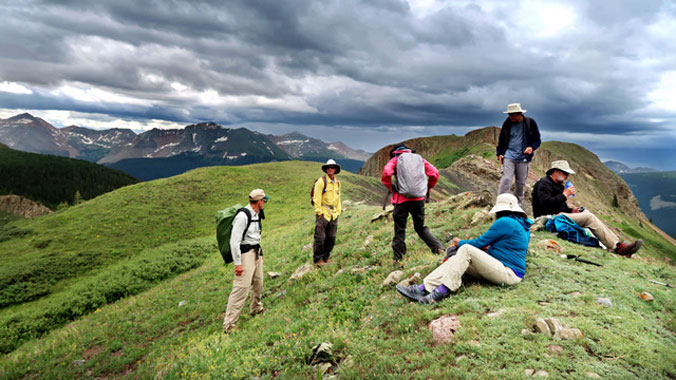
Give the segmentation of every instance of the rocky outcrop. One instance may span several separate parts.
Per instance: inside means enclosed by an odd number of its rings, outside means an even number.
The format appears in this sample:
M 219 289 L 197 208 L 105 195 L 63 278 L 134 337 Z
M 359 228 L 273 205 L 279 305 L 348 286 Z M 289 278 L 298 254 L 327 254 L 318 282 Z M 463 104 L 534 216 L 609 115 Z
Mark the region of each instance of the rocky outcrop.
M 0 210 L 10 213 L 22 216 L 26 218 L 31 218 L 52 213 L 53 211 L 46 207 L 38 203 L 23 197 L 15 195 L 6 195 L 4 196 L 0 196 Z

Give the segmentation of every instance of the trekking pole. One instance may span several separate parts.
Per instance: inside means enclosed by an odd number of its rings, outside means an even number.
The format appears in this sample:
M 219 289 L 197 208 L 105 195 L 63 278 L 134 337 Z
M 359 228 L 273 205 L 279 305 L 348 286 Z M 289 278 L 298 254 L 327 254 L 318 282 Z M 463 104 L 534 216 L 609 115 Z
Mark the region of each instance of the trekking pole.
M 578 261 L 579 262 L 593 265 L 601 267 L 603 265 L 596 263 L 583 259 L 576 255 L 569 255 L 571 254 L 565 256 L 568 259 L 574 259 L 574 261 Z
M 429 203 L 430 201 L 430 191 L 428 188 L 426 195 L 425 203 Z
M 385 210 L 388 203 L 388 201 L 390 197 L 391 192 L 389 191 L 388 191 L 385 196 L 385 200 L 384 198 L 382 209 Z
M 676 286 L 668 284 L 669 283 L 664 283 L 653 280 L 648 280 L 652 283 L 653 283 L 664 286 L 671 288 L 676 288 Z

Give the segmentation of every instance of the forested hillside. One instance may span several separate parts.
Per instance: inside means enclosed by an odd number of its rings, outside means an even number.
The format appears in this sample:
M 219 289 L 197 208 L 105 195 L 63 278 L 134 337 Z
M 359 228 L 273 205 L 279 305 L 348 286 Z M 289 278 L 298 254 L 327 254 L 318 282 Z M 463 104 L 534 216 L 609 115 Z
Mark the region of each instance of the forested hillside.
M 3 146 L 0 151 L 0 195 L 15 194 L 39 202 L 52 209 L 62 202 L 72 204 L 78 201 L 87 200 L 121 187 L 138 182 L 136 178 L 122 172 L 89 162 L 57 156 L 21 152 Z

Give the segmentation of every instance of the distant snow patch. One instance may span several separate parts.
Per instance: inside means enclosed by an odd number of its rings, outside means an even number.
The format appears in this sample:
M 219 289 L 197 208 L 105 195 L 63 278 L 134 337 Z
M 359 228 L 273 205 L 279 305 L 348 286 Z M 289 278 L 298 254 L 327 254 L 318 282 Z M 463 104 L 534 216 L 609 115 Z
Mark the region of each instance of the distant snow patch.
M 175 143 L 170 143 L 162 146 L 156 149 L 153 153 L 156 153 L 161 151 L 167 148 L 168 148 L 180 145 L 181 144 L 177 142 Z
M 198 152 L 202 149 L 202 145 L 201 145 L 197 147 L 191 150 L 194 152 Z
M 228 138 L 227 136 L 222 136 L 224 137 L 220 137 L 213 142 L 217 143 L 221 142 L 225 142 L 229 139 Z
M 650 209 L 654 211 L 659 209 L 664 208 L 676 207 L 676 202 L 672 202 L 663 200 L 661 199 L 661 195 L 657 195 L 650 200 Z
M 239 155 L 241 156 L 246 156 L 247 154 L 248 153 L 244 152 Z

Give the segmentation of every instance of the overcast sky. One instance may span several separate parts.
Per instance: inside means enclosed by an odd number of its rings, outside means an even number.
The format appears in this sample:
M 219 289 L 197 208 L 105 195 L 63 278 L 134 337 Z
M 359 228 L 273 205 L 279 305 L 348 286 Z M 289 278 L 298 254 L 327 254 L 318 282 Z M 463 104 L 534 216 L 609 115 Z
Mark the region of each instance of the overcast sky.
M 341 140 L 351 146 L 373 152 L 384 145 L 415 136 L 464 133 L 475 128 L 502 124 L 507 103 L 519 102 L 538 123 L 544 140 L 578 142 L 604 159 L 676 171 L 676 4 L 672 1 L 462 1 L 411 0 L 263 1 L 146 1 L 126 0 L 102 1 L 78 0 L 20 1 L 0 0 L 0 118 L 27 111 L 58 126 L 77 125 L 98 129 L 120 127 L 136 129 L 177 128 L 204 120 L 276 134 L 296 131 L 328 141 Z

